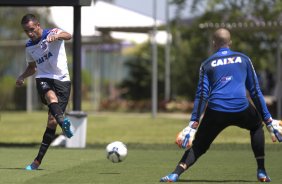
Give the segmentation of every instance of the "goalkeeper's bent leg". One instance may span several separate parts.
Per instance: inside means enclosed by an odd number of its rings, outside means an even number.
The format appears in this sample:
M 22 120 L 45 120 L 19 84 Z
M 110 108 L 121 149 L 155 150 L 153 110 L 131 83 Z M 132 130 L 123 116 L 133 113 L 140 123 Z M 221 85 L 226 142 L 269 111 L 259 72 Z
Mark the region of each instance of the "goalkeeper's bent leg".
M 264 132 L 261 125 L 257 129 L 253 130 L 250 131 L 251 140 L 251 144 L 253 152 L 257 162 L 257 165 L 258 169 L 265 169 L 264 161 L 265 151 L 265 141 Z

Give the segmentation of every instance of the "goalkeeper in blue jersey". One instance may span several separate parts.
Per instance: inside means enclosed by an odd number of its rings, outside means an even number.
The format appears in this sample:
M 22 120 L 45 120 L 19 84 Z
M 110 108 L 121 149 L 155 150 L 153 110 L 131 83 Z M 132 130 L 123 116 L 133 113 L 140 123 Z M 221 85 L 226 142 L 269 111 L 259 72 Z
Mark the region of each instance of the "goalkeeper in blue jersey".
M 201 64 L 200 71 L 199 80 L 191 118 L 189 125 L 181 131 L 176 140 L 178 146 L 186 149 L 181 159 L 172 173 L 160 179 L 161 182 L 175 182 L 183 172 L 192 166 L 197 160 L 201 156 L 207 151 L 212 143 L 219 133 L 227 127 L 233 125 L 248 130 L 250 133 L 252 150 L 257 163 L 257 179 L 262 182 L 271 182 L 270 178 L 266 173 L 264 160 L 265 152 L 265 144 L 263 126 L 262 120 L 266 124 L 267 128 L 271 135 L 273 141 L 281 141 L 281 122 L 272 119 L 271 115 L 268 110 L 262 93 L 259 86 L 257 77 L 251 61 L 249 57 L 242 53 L 229 50 L 232 42 L 230 32 L 224 28 L 218 28 L 213 35 L 213 44 L 215 53 L 207 59 Z M 253 103 L 250 103 L 246 93 L 249 93 Z M 200 122 L 200 118 L 205 109 L 205 114 Z

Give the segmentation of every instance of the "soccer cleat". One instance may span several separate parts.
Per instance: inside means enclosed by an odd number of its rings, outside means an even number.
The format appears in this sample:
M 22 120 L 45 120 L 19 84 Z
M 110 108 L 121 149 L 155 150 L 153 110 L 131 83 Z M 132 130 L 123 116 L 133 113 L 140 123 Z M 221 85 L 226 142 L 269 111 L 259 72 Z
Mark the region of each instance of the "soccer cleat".
M 71 138 L 73 135 L 73 133 L 70 128 L 71 124 L 70 120 L 67 118 L 65 118 L 62 124 L 62 130 L 64 134 L 67 138 Z
M 177 181 L 179 176 L 177 175 L 179 174 L 172 174 L 174 173 L 170 174 L 166 176 L 161 178 L 160 181 L 161 182 L 176 182 Z
M 30 165 L 26 166 L 26 168 L 25 169 L 30 171 L 33 170 L 37 170 L 40 165 L 40 162 L 36 160 L 34 160 Z
M 269 176 L 267 175 L 266 171 L 262 169 L 258 169 L 257 173 L 257 177 L 260 182 L 271 182 L 271 180 Z

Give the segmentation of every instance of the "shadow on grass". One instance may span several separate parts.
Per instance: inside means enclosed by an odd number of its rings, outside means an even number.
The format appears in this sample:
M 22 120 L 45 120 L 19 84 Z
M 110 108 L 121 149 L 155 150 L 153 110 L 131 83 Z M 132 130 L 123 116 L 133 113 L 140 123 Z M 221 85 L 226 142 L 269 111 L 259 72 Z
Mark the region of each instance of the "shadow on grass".
M 10 148 L 19 147 L 27 148 L 31 147 L 30 148 L 39 146 L 41 144 L 37 143 L 1 143 L 0 141 L 0 147 Z
M 190 183 L 188 182 L 200 183 L 204 182 L 209 183 L 231 183 L 235 182 L 248 183 L 257 183 L 257 181 L 243 180 L 188 180 L 180 179 L 176 182 L 185 182 Z
M 33 171 L 29 171 L 24 168 L 1 168 L 0 166 L 0 170 L 24 170 L 28 172 L 32 172 Z M 40 171 L 45 169 L 40 169 L 40 168 L 35 171 Z

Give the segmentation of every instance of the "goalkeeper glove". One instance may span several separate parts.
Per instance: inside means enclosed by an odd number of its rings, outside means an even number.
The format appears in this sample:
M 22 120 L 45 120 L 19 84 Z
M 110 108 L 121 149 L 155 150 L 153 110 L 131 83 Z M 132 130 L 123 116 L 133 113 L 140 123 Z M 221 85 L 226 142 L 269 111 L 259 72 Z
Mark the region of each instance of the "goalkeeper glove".
M 269 132 L 271 136 L 273 142 L 276 142 L 278 140 L 280 142 L 282 142 L 282 121 L 280 120 L 270 119 L 266 124 L 267 129 Z
M 189 125 L 186 127 L 180 132 L 177 135 L 175 143 L 181 148 L 190 148 L 194 139 L 195 134 L 197 130 L 199 123 L 195 121 L 190 121 Z

